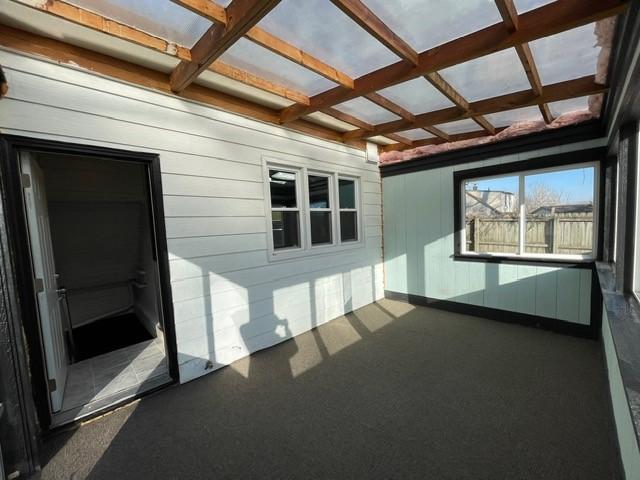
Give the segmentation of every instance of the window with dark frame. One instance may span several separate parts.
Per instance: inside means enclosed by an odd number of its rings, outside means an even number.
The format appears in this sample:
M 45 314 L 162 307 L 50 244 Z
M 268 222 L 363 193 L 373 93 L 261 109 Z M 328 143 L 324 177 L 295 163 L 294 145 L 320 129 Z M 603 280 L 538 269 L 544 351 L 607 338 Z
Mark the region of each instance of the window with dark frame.
M 497 256 L 555 260 L 593 260 L 597 253 L 598 165 L 595 161 L 587 163 L 518 171 L 511 167 L 501 174 L 502 168 L 489 167 L 485 170 L 488 175 L 482 175 L 483 169 L 476 169 L 467 175 L 463 172 L 457 172 L 457 191 L 459 206 L 456 221 L 459 228 L 455 254 L 472 257 Z

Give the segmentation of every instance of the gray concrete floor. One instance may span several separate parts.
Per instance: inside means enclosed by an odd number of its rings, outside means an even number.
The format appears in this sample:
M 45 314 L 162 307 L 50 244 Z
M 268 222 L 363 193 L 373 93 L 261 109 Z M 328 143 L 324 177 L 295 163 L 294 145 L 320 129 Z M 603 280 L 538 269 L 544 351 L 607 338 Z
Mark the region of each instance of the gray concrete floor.
M 391 479 L 619 479 L 617 452 L 613 435 L 605 372 L 599 343 L 516 325 L 506 324 L 383 300 L 188 384 L 165 390 L 85 424 L 80 429 L 55 435 L 45 443 L 41 479 L 252 479 Z

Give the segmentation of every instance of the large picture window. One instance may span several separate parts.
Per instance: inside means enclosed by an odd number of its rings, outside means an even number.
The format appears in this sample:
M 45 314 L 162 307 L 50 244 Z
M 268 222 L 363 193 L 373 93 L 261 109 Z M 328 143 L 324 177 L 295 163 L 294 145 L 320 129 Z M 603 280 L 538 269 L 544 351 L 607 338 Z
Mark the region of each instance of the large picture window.
M 271 235 L 269 246 L 272 257 L 287 258 L 303 254 L 308 251 L 322 251 L 327 248 L 345 247 L 360 243 L 360 206 L 359 179 L 355 177 L 347 177 L 334 172 L 325 172 L 286 165 L 273 164 L 266 162 L 265 173 L 268 178 L 268 210 L 270 214 Z
M 595 259 L 596 253 L 596 235 L 598 188 L 598 165 L 595 161 L 588 163 L 521 171 L 506 168 L 504 173 L 483 176 L 474 171 L 458 179 L 459 207 L 457 253 L 470 256 L 497 256 L 583 260 Z

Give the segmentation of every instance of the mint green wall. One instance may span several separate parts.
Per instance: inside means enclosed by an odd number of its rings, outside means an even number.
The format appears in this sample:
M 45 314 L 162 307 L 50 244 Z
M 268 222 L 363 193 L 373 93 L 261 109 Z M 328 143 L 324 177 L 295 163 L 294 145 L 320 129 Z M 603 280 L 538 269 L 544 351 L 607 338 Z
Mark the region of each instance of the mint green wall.
M 385 289 L 396 292 L 412 294 L 558 319 L 589 325 L 590 311 L 591 271 L 587 269 L 455 261 L 454 262 L 453 171 L 511 162 L 569 151 L 585 149 L 603 145 L 604 140 L 591 141 L 464 164 L 383 178 L 383 196 Z

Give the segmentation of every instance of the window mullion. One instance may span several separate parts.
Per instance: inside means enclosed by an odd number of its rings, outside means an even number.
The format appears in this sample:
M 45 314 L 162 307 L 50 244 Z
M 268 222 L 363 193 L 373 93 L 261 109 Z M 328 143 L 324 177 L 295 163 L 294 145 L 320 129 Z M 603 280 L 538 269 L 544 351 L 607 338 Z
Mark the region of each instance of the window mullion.
M 522 256 L 525 252 L 526 224 L 525 183 L 524 179 L 524 175 L 519 175 L 519 229 L 518 250 L 518 254 Z

